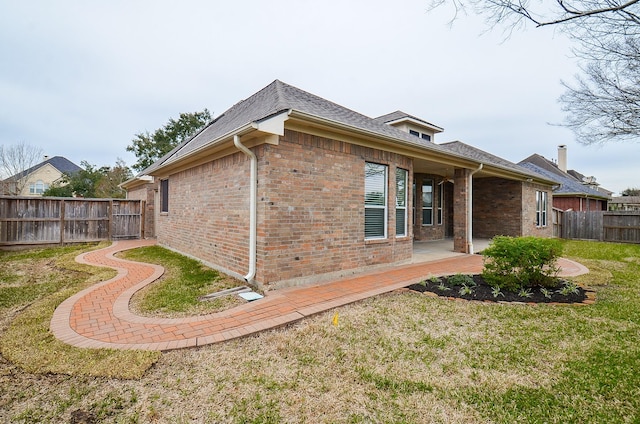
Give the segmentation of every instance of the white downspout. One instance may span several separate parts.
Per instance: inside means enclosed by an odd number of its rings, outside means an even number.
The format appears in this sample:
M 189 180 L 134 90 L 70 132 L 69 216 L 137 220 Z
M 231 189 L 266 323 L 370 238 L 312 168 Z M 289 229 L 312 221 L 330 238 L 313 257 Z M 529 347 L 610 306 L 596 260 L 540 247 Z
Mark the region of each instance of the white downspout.
M 257 256 L 256 252 L 257 234 L 257 199 L 256 195 L 257 179 L 257 158 L 253 152 L 241 143 L 239 135 L 234 135 L 234 145 L 237 148 L 250 158 L 250 218 L 249 251 L 249 269 L 248 274 L 244 277 L 247 282 L 251 282 L 255 278 L 256 270 L 256 260 Z
M 474 254 L 473 239 L 472 233 L 473 225 L 472 227 L 473 211 L 472 203 L 473 193 L 472 183 L 473 181 L 473 175 L 483 169 L 483 165 L 484 164 L 480 163 L 479 167 L 471 172 L 468 179 L 468 195 L 467 222 L 467 254 Z

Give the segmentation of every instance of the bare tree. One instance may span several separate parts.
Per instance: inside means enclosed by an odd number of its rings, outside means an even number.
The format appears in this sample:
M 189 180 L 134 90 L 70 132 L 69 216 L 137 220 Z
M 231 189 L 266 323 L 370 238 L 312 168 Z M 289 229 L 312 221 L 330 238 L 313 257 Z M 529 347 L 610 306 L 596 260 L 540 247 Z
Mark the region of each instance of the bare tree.
M 21 193 L 27 181 L 23 172 L 42 161 L 43 154 L 42 149 L 23 142 L 15 145 L 0 145 L 0 175 L 2 178 L 0 190 L 2 194 L 16 195 Z
M 573 51 L 580 60 L 581 74 L 577 75 L 574 83 L 561 82 L 567 90 L 559 99 L 567 116 L 563 125 L 573 130 L 579 142 L 586 144 L 631 140 L 637 141 L 640 137 L 640 0 L 555 0 L 536 2 L 528 0 L 434 0 L 431 6 L 436 7 L 449 2 L 454 5 L 456 12 L 470 9 L 485 17 L 487 24 L 492 28 L 500 26 L 505 29 L 507 36 L 529 24 L 539 27 L 555 26 L 575 42 Z
M 451 2 L 457 11 L 465 11 L 470 8 L 476 13 L 484 16 L 490 26 L 503 25 L 512 29 L 517 28 L 529 22 L 538 27 L 555 25 L 574 24 L 589 27 L 597 27 L 597 21 L 608 21 L 617 25 L 638 24 L 639 20 L 638 11 L 639 0 L 622 1 L 616 0 L 577 0 L 569 1 L 561 0 L 539 1 L 532 2 L 528 0 L 433 0 L 431 6 L 433 8 Z

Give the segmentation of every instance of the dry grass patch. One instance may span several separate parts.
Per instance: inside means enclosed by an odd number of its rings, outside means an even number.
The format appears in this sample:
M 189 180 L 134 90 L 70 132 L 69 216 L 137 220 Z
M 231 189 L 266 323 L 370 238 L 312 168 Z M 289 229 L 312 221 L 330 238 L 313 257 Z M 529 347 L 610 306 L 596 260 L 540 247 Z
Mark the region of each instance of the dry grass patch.
M 53 311 L 63 301 L 79 290 L 69 289 L 49 296 L 36 302 L 16 317 L 0 340 L 0 347 L 2 355 L 10 361 L 18 365 L 26 371 L 32 373 L 58 373 L 74 375 L 100 376 L 129 379 L 134 378 L 140 378 L 160 357 L 159 352 L 137 351 L 126 351 L 106 349 L 82 349 L 71 346 L 56 339 L 49 330 L 49 325 Z
M 206 411 L 179 418 L 216 422 L 467 422 L 478 422 L 478 416 L 471 411 L 454 409 L 449 401 L 440 397 L 438 383 L 429 373 L 433 353 L 418 347 L 410 347 L 412 353 L 402 354 L 403 346 L 414 345 L 414 338 L 394 341 L 402 332 L 401 317 L 394 318 L 381 313 L 403 308 L 399 304 L 411 299 L 410 295 L 389 295 L 336 310 L 341 318 L 337 327 L 331 325 L 334 311 L 318 315 L 282 329 L 262 333 L 254 337 L 182 352 L 167 352 L 158 365 L 158 371 L 165 362 L 174 366 L 160 375 L 154 371 L 154 377 L 161 377 L 160 386 L 172 379 L 175 371 L 181 375 L 190 374 L 191 378 L 179 381 L 176 392 L 182 392 L 196 403 L 208 405 Z M 180 399 L 173 398 L 155 402 L 154 409 L 159 415 L 176 417 L 172 409 Z M 443 382 L 451 376 L 442 376 Z
M 70 422 L 73 414 L 94 417 L 97 422 L 321 423 L 363 423 L 378 422 L 433 423 L 596 422 L 621 423 L 638 421 L 640 376 L 635 370 L 640 369 L 640 264 L 600 254 L 608 249 L 615 251 L 622 248 L 597 245 L 587 256 L 590 261 L 626 262 L 626 267 L 610 271 L 609 282 L 604 262 L 597 278 L 587 285 L 598 287 L 598 300 L 594 306 L 530 306 L 452 302 L 408 292 L 387 294 L 314 316 L 286 327 L 223 343 L 194 349 L 166 352 L 138 381 L 98 377 L 29 374 L 0 360 L 0 422 Z M 640 247 L 625 248 L 621 258 L 640 256 Z M 579 259 L 582 247 L 591 248 L 591 243 L 576 243 L 572 248 Z M 338 327 L 331 324 L 335 312 L 339 314 Z
M 122 351 L 102 349 L 80 349 L 58 341 L 49 331 L 50 321 L 54 310 L 62 301 L 92 284 L 112 278 L 117 273 L 113 270 L 76 263 L 74 258 L 84 251 L 108 246 L 104 243 L 99 245 L 85 246 L 69 246 L 64 248 L 44 249 L 20 252 L 2 252 L 0 290 L 3 300 L 0 310 L 2 314 L 0 342 L 0 352 L 3 357 L 31 373 L 56 373 L 124 378 L 139 378 L 161 355 L 156 352 Z

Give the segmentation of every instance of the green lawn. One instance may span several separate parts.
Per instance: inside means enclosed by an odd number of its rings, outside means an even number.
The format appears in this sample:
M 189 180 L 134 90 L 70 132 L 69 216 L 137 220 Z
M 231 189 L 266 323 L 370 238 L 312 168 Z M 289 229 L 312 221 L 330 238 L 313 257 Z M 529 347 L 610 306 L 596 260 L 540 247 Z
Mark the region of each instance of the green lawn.
M 640 423 L 640 246 L 584 242 L 564 242 L 565 256 L 578 260 L 590 268 L 592 273 L 577 278 L 597 291 L 597 303 L 589 306 L 536 306 L 458 302 L 435 299 L 412 292 L 390 293 L 304 319 L 295 325 L 220 344 L 163 353 L 144 374 L 132 380 L 74 374 L 40 374 L 28 372 L 0 357 L 0 422 L 69 422 L 74 414 L 86 414 L 97 422 L 364 423 Z M 0 256 L 0 299 L 5 300 L 5 289 L 24 285 L 11 257 Z M 0 306 L 0 313 L 11 311 L 13 323 L 44 295 L 28 293 L 16 307 Z M 42 292 L 51 293 L 64 288 L 53 286 Z M 338 327 L 331 323 L 336 311 L 339 315 Z M 3 338 L 9 325 L 5 322 L 0 328 Z
M 246 284 L 245 283 L 202 265 L 199 261 L 191 259 L 164 248 L 156 246 L 150 246 L 122 252 L 118 255 L 124 259 L 147 262 L 161 265 L 165 268 L 165 272 L 158 284 L 153 284 L 137 293 L 132 300 L 133 309 L 139 314 L 146 316 L 177 317 L 216 312 L 245 302 L 238 296 L 226 296 L 203 302 L 199 300 L 202 296 Z

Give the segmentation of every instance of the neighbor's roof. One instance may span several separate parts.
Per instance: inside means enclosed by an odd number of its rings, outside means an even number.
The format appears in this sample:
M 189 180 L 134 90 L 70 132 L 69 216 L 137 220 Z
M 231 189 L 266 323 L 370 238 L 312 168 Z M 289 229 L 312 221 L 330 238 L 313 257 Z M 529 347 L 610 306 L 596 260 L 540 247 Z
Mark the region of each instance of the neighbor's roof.
M 532 155 L 523 160 L 519 162 L 519 164 L 530 163 L 535 165 L 538 167 L 558 176 L 563 177 L 567 175 L 558 168 L 557 164 L 555 164 L 544 157 L 538 154 L 532 154 Z
M 640 204 L 640 196 L 616 196 L 618 197 L 613 197 L 611 200 L 612 203 L 622 204 L 626 204 L 631 205 Z
M 609 199 L 607 195 L 602 193 L 583 184 L 572 176 L 567 174 L 563 176 L 550 171 L 530 162 L 521 162 L 519 165 L 543 176 L 554 179 L 560 183 L 559 187 L 553 190 L 553 195 L 576 196 L 586 196 L 594 198 Z
M 8 178 L 9 179 L 20 179 L 28 175 L 42 167 L 49 164 L 55 168 L 62 173 L 71 174 L 81 170 L 81 168 L 75 164 L 64 157 L 60 156 L 55 156 L 50 158 L 49 158 L 42 162 Z
M 477 159 L 454 149 L 429 142 L 385 123 L 379 119 L 374 119 L 277 80 L 270 84 L 245 100 L 239 102 L 223 113 L 202 130 L 191 138 L 183 142 L 162 158 L 148 168 L 142 171 L 139 175 L 149 175 L 169 164 L 176 163 L 208 145 L 212 145 L 254 123 L 258 123 L 285 112 L 295 112 L 301 115 L 336 124 L 356 131 L 360 131 L 398 143 L 419 148 L 419 150 L 437 153 L 442 156 L 475 162 Z M 518 168 L 513 164 L 505 160 L 493 161 L 489 165 L 528 176 L 532 176 L 540 179 L 540 176 Z
M 531 164 L 537 167 L 534 171 L 544 175 L 552 175 L 562 182 L 562 186 L 553 194 L 577 194 L 582 195 L 586 194 L 590 196 L 597 196 L 603 199 L 610 199 L 612 192 L 602 187 L 593 188 L 583 183 L 584 175 L 574 170 L 569 170 L 565 172 L 559 169 L 558 165 L 538 154 L 534 154 L 519 162 L 519 165 L 524 166 Z M 544 169 L 545 173 L 537 172 Z

